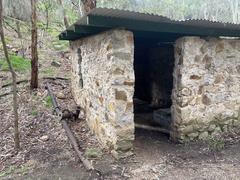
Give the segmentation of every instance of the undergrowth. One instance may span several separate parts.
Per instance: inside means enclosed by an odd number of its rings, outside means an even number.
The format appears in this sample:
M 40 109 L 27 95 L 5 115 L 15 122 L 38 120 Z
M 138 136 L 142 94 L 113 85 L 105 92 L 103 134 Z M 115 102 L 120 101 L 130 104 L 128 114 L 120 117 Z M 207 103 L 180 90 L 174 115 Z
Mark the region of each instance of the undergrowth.
M 30 60 L 24 58 L 20 56 L 12 55 L 9 56 L 9 57 L 13 67 L 15 71 L 22 72 L 26 72 L 24 71 L 30 70 L 31 66 L 31 64 Z M 6 60 L 4 59 L 0 59 L 0 70 L 5 71 L 9 71 L 9 68 Z

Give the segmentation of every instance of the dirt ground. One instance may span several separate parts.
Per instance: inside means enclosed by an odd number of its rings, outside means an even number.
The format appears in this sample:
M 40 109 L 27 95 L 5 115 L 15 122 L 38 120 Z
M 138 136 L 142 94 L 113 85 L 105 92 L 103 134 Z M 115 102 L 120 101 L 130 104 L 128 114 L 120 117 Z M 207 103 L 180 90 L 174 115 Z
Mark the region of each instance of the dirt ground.
M 71 96 L 70 81 L 58 79 L 54 80 L 45 77 L 63 77 L 68 78 L 70 73 L 70 62 L 68 58 L 63 56 L 61 52 L 46 48 L 39 51 L 40 73 L 40 88 L 36 91 L 29 91 L 29 83 L 23 83 L 18 86 L 20 128 L 21 138 L 21 151 L 17 154 L 14 149 L 13 136 L 12 96 L 8 95 L 0 98 L 0 179 L 58 180 L 101 179 L 118 179 L 149 180 L 165 179 L 178 180 L 220 180 L 231 179 L 236 180 L 240 179 L 240 142 L 234 138 L 227 142 L 216 139 L 211 141 L 198 143 L 177 144 L 170 141 L 166 135 L 160 133 L 140 129 L 136 129 L 133 154 L 131 157 L 119 160 L 114 159 L 108 151 L 100 146 L 96 138 L 89 130 L 84 119 L 75 121 L 69 122 L 70 127 L 78 141 L 79 146 L 81 150 L 99 172 L 87 172 L 71 147 L 64 130 L 61 125 L 58 118 L 52 113 L 52 106 L 49 100 L 45 86 L 48 82 L 50 84 L 62 109 L 68 109 L 73 110 L 77 107 Z M 9 73 L 0 71 L 0 87 L 5 84 L 9 83 L 10 79 Z M 29 71 L 24 74 L 18 73 L 18 80 L 29 78 Z M 60 67 L 52 67 L 51 63 L 54 58 L 61 63 Z M 10 87 L 0 89 L 0 95 L 10 91 Z
M 28 85 L 22 85 L 20 94 L 20 122 L 22 149 L 19 154 L 16 154 L 13 148 L 13 138 L 12 140 L 13 128 L 3 129 L 9 125 L 8 119 L 11 119 L 11 108 L 8 102 L 11 101 L 11 96 L 1 99 L 1 118 L 0 165 L 0 179 L 27 179 L 54 180 L 62 179 L 66 180 L 85 179 L 134 179 L 138 180 L 159 179 L 217 179 L 240 179 L 240 143 L 224 143 L 224 147 L 217 148 L 218 143 L 220 146 L 222 142 L 191 143 L 187 144 L 177 144 L 170 141 L 167 135 L 141 129 L 136 129 L 136 139 L 134 143 L 134 155 L 128 158 L 117 160 L 112 157 L 110 153 L 99 145 L 95 137 L 88 128 L 84 120 L 79 120 L 75 122 L 69 122 L 70 126 L 78 140 L 81 149 L 90 160 L 94 166 L 101 174 L 92 173 L 86 171 L 77 157 L 69 142 L 65 133 L 57 117 L 52 114 L 51 108 L 47 107 L 44 101 L 46 94 L 45 85 L 48 81 L 56 94 L 63 93 L 66 99 L 58 99 L 60 106 L 64 108 L 74 109 L 75 105 L 71 97 L 69 86 L 69 81 L 55 80 L 42 80 L 41 87 L 37 92 L 29 92 Z M 87 154 L 89 149 L 93 149 L 97 152 L 93 158 Z M 36 108 L 38 115 L 31 112 Z M 41 138 L 47 136 L 47 140 Z

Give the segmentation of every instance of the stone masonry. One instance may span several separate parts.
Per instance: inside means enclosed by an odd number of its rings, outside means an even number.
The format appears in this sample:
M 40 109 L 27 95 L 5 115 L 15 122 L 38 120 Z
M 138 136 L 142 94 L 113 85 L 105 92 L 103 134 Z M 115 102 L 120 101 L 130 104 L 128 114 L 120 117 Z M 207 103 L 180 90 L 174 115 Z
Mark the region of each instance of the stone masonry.
M 211 38 L 209 39 L 202 39 L 198 37 L 184 37 L 176 41 L 175 51 L 174 86 L 172 96 L 173 103 L 172 110 L 173 121 L 172 128 L 172 137 L 181 141 L 197 139 L 204 139 L 234 130 L 240 131 L 240 49 L 240 40 L 227 40 Z
M 173 76 L 172 104 L 171 111 L 172 115 L 171 136 L 173 139 L 184 141 L 198 139 L 204 139 L 233 131 L 240 131 L 240 40 L 234 40 L 218 39 L 214 38 L 202 39 L 198 37 L 184 37 L 177 40 L 175 44 L 175 62 Z M 92 36 L 71 42 L 72 60 L 72 92 L 75 99 L 78 104 L 85 109 L 86 119 L 90 128 L 96 135 L 104 147 L 108 147 L 111 151 L 117 155 L 125 154 L 132 149 L 132 143 L 134 139 L 134 123 L 133 100 L 135 80 L 134 73 L 134 40 L 132 32 L 120 29 L 115 29 Z
M 93 36 L 71 42 L 72 60 L 72 89 L 75 100 L 79 105 L 85 109 L 86 117 L 87 122 L 90 128 L 96 135 L 103 146 L 108 148 L 117 154 L 128 151 L 132 149 L 132 142 L 134 139 L 134 124 L 133 105 L 134 83 L 135 82 L 133 66 L 134 52 L 134 46 L 133 33 L 125 30 L 117 29 L 116 30 L 112 30 Z

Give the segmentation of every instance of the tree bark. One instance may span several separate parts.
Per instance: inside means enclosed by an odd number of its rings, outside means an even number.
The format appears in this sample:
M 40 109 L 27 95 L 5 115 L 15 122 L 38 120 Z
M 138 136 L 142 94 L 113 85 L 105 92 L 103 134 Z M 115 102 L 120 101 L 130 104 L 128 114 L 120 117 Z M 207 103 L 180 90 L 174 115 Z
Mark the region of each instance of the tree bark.
M 82 1 L 84 5 L 85 13 L 88 13 L 89 12 L 96 7 L 96 0 L 82 0 Z
M 58 0 L 59 4 L 61 5 L 63 14 L 64 24 L 67 30 L 68 26 L 69 28 L 69 23 L 66 15 L 66 11 L 63 5 L 62 0 Z
M 50 10 L 46 9 L 46 29 L 50 28 L 49 27 L 49 11 Z
M 36 7 L 36 0 L 31 0 L 32 18 L 31 16 L 32 26 L 32 36 L 31 53 L 32 58 L 31 65 L 31 83 L 30 85 L 31 89 L 35 89 L 38 88 L 38 60 L 37 43 L 37 24 Z
M 22 38 L 21 30 L 19 21 L 15 20 L 16 24 L 16 29 L 18 37 L 18 38 Z M 13 11 L 15 18 L 16 16 L 16 9 L 17 8 L 13 7 Z
M 17 86 L 16 75 L 13 68 L 10 60 L 9 57 L 4 36 L 3 25 L 3 11 L 2 0 L 0 0 L 0 34 L 2 43 L 5 56 L 7 62 L 9 67 L 10 72 L 11 72 L 13 83 L 12 87 L 13 95 L 13 103 L 14 121 L 14 136 L 15 150 L 19 151 L 20 147 L 20 136 L 18 124 L 19 120 L 18 113 L 17 94 Z

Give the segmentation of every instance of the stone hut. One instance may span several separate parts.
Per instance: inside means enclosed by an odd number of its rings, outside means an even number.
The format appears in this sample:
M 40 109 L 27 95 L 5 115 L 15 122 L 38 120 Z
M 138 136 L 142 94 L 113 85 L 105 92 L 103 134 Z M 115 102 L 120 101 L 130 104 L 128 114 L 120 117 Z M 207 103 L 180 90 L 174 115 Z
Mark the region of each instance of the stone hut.
M 85 109 L 87 123 L 103 145 L 114 152 L 126 152 L 131 149 L 135 137 L 134 132 L 137 125 L 160 127 L 169 131 L 171 139 L 182 142 L 190 140 L 205 139 L 209 137 L 240 130 L 240 39 L 240 25 L 201 20 L 173 21 L 167 18 L 160 16 L 113 9 L 96 8 L 59 35 L 60 40 L 70 40 L 72 58 L 72 92 L 77 103 Z

